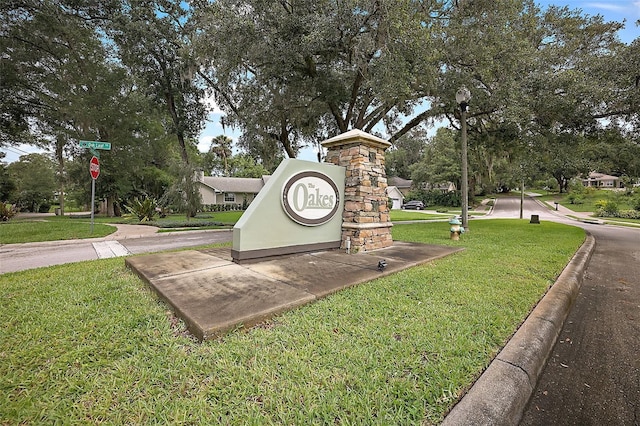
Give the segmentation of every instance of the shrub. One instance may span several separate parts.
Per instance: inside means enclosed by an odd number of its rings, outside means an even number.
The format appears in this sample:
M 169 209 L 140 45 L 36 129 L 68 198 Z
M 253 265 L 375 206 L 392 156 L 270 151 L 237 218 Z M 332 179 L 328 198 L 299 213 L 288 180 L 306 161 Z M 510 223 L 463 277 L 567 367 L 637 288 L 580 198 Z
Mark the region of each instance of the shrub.
M 607 202 L 606 200 L 599 200 L 595 202 L 594 205 L 596 208 L 597 209 L 604 209 L 604 207 Z
M 585 199 L 585 197 L 583 193 L 574 191 L 572 191 L 568 194 L 567 199 L 569 200 L 570 204 L 583 204 Z
M 618 204 L 614 201 L 608 200 L 603 204 L 602 208 L 604 212 L 611 216 L 615 216 L 619 211 Z
M 607 200 L 600 200 L 595 203 L 595 207 L 597 208 L 595 215 L 602 217 L 619 217 L 619 207 L 615 201 Z
M 608 212 L 603 209 L 599 209 L 595 212 L 595 216 L 600 217 L 610 217 L 630 219 L 640 219 L 640 211 L 634 210 L 623 210 L 617 211 L 613 213 Z
M 631 206 L 634 210 L 639 211 L 640 211 L 640 196 L 638 196 L 631 200 Z
M 640 211 L 638 210 L 621 210 L 620 212 L 619 210 L 617 217 L 629 219 L 640 219 Z
M 424 191 L 426 190 L 413 190 L 407 194 L 407 200 L 420 200 L 427 206 L 461 207 L 461 198 L 459 192 L 455 191 L 449 192 L 444 192 L 436 190 Z M 470 195 L 470 205 L 472 200 Z
M 2 202 L 0 202 L 0 221 L 4 222 L 8 221 L 18 213 L 18 210 L 16 206 L 8 203 Z
M 137 198 L 135 198 L 130 206 L 126 206 L 127 211 L 132 214 L 136 216 L 140 222 L 152 221 L 156 213 L 157 203 L 155 199 L 148 197 L 141 201 Z
M 570 180 L 568 187 L 569 187 L 569 192 L 572 193 L 584 194 L 587 190 L 580 179 L 575 179 L 575 178 Z

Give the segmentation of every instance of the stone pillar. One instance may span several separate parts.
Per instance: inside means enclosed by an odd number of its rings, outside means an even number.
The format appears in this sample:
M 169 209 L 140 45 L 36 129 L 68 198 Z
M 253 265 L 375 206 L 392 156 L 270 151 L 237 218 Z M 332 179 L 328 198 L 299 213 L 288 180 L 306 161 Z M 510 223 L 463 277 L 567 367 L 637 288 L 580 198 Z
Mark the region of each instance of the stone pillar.
M 392 223 L 390 222 L 388 200 L 386 193 L 387 182 L 385 170 L 385 150 L 392 144 L 382 139 L 358 130 L 353 130 L 322 142 L 322 146 L 328 150 L 325 161 L 346 168 L 345 193 L 341 242 L 341 248 L 346 249 L 346 240 L 350 240 L 351 252 L 367 251 L 391 246 L 393 242 L 391 234 Z

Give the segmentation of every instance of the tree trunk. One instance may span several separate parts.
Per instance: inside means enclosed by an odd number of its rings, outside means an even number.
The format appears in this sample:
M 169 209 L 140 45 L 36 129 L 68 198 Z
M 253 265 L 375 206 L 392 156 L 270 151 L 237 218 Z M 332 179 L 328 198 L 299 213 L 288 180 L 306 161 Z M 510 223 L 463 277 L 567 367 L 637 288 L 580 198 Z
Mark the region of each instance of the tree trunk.
M 189 163 L 184 137 L 184 133 L 180 125 L 179 119 L 177 115 L 174 98 L 171 93 L 167 93 L 166 96 L 167 103 L 172 120 L 174 125 L 176 129 L 176 134 L 180 148 L 181 157 L 184 164 L 188 165 Z
M 114 217 L 115 215 L 114 205 L 115 203 L 115 196 L 111 195 L 110 194 L 107 198 L 107 211 L 106 213 L 108 217 Z
M 56 157 L 58 165 L 59 183 L 59 193 L 58 198 L 60 211 L 60 215 L 64 217 L 64 198 L 65 188 L 64 165 L 64 159 L 63 152 L 64 142 L 59 135 L 56 142 Z

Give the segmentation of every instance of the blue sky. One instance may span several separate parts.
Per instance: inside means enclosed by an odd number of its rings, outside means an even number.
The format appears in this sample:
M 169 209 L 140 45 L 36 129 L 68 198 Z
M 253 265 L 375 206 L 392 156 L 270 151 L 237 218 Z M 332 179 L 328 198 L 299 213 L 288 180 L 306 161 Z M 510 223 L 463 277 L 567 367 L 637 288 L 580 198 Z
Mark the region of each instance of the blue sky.
M 625 22 L 625 28 L 619 32 L 620 39 L 627 44 L 640 37 L 640 27 L 636 25 L 636 21 L 640 20 L 640 0 L 539 0 L 535 2 L 545 9 L 548 5 L 567 6 L 571 9 L 580 9 L 585 14 L 593 16 L 602 15 L 606 21 Z M 199 142 L 198 146 L 201 151 L 207 151 L 213 138 L 224 133 L 235 141 L 239 136 L 239 131 L 228 128 L 223 129 L 220 123 L 221 114 L 219 110 L 210 114 L 208 122 L 199 137 Z M 33 147 L 25 145 L 15 147 L 5 147 L 0 150 L 7 153 L 4 162 L 12 162 L 17 160 L 19 156 L 31 152 L 41 152 Z M 311 148 L 302 150 L 298 158 L 311 161 L 317 161 L 315 152 Z
M 544 9 L 548 5 L 567 6 L 571 9 L 581 9 L 584 14 L 592 16 L 598 15 L 602 15 L 606 21 L 613 21 L 622 22 L 626 20 L 625 27 L 619 34 L 622 41 L 628 44 L 640 36 L 640 28 L 635 24 L 640 18 L 640 0 L 540 0 L 535 1 Z

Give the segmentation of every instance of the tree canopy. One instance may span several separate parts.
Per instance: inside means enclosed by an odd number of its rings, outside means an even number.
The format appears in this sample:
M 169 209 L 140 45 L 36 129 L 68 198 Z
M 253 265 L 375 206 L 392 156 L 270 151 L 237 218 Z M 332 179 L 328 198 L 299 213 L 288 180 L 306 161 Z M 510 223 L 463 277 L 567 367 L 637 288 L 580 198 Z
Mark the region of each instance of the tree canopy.
M 389 170 L 406 178 L 430 179 L 446 175 L 455 180 L 454 164 L 444 165 L 456 150 L 457 136 L 444 131 L 430 140 L 425 133 L 436 120 L 448 119 L 453 128 L 460 126 L 454 94 L 463 85 L 473 93 L 468 116 L 473 182 L 486 189 L 500 184 L 502 174 L 515 174 L 510 165 L 534 151 L 541 172 L 552 174 L 559 180 L 596 165 L 615 173 L 640 174 L 637 164 L 614 152 L 636 153 L 640 131 L 640 38 L 626 45 L 617 38 L 623 25 L 561 6 L 542 9 L 532 0 L 197 0 L 189 2 L 178 0 L 21 0 L 0 4 L 0 71 L 0 146 L 36 143 L 52 152 L 56 162 L 58 192 L 64 194 L 70 181 L 80 184 L 71 171 L 87 153 L 77 149 L 77 139 L 110 141 L 114 149 L 102 158 L 108 167 L 97 190 L 113 202 L 147 193 L 159 194 L 194 167 L 205 165 L 220 174 L 255 174 L 273 171 L 283 156 L 296 157 L 302 148 L 348 130 L 359 129 L 382 136 L 395 144 L 389 155 Z M 242 133 L 232 152 L 227 140 L 207 153 L 199 153 L 195 142 L 207 117 L 208 96 L 225 112 L 222 125 L 238 128 Z

